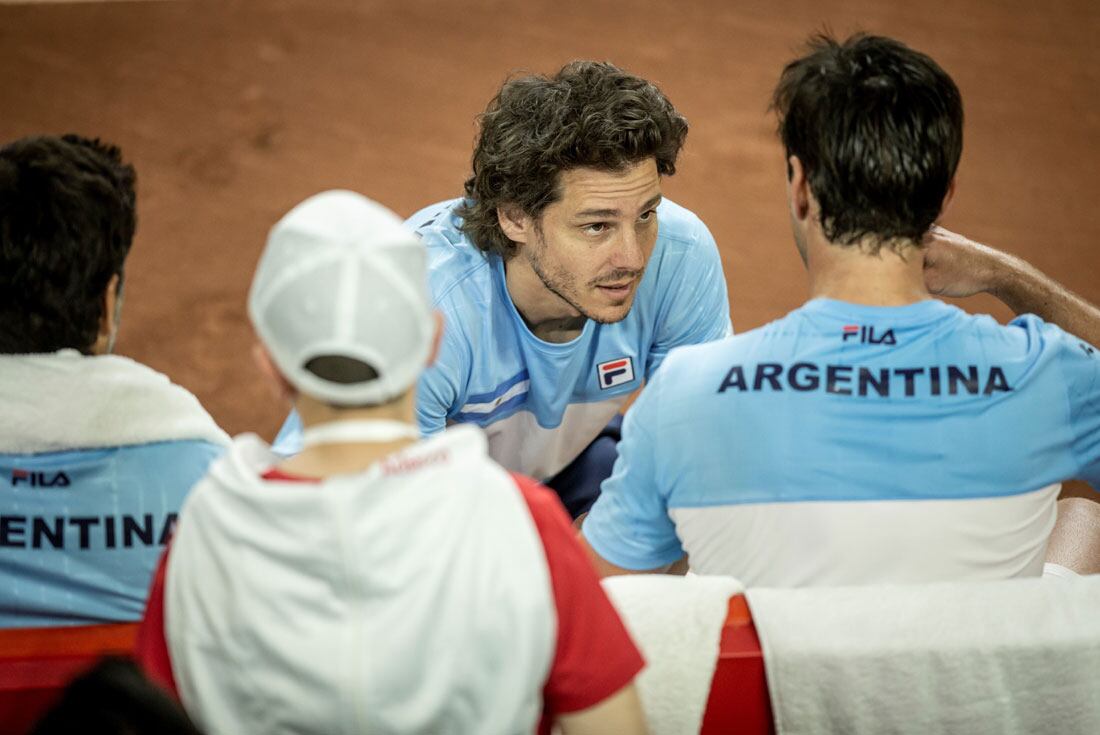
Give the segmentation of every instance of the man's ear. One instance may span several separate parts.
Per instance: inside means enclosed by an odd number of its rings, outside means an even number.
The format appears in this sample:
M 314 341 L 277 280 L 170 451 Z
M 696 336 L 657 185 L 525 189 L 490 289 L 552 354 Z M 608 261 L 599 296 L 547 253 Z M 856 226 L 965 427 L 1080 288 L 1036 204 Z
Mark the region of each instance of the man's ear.
M 792 216 L 797 220 L 801 221 L 806 219 L 810 213 L 811 194 L 803 165 L 798 157 L 794 155 L 789 155 L 787 163 L 789 175 L 787 185 Z
M 534 227 L 534 219 L 524 212 L 518 205 L 504 205 L 496 209 L 499 224 L 506 237 L 514 242 L 525 244 L 530 240 Z
M 296 399 L 297 391 L 286 379 L 276 365 L 266 348 L 261 343 L 257 342 L 253 344 L 252 353 L 253 359 L 259 371 L 263 374 L 272 393 L 277 399 L 285 399 L 292 402 Z
M 92 349 L 93 354 L 106 354 L 112 351 L 113 346 L 119 324 L 117 318 L 122 296 L 120 287 L 121 275 L 116 273 L 110 278 L 103 295 L 103 309 L 97 332 L 97 337 Z
M 435 325 L 435 332 L 430 353 L 427 362 L 426 366 L 430 366 L 434 364 L 438 355 L 440 345 L 445 327 L 445 321 L 443 313 L 438 310 L 432 312 Z

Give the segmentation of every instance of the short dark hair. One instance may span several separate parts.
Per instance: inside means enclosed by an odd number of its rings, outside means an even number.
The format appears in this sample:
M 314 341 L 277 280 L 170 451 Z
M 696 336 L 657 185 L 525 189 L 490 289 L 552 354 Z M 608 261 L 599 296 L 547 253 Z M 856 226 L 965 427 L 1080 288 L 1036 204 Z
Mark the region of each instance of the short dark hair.
M 823 33 L 809 41 L 809 54 L 786 65 L 772 99 L 779 118 L 779 133 L 788 155 L 799 157 L 811 190 L 820 206 L 822 231 L 832 243 L 852 244 L 869 235 L 880 241 L 920 240 L 938 215 L 956 170 L 962 151 L 963 108 L 959 90 L 948 74 L 929 57 L 889 38 L 857 33 L 842 43 Z
M 0 148 L 0 354 L 44 353 L 70 347 L 88 353 L 96 342 L 104 307 L 103 295 L 113 275 L 122 275 L 135 230 L 135 173 L 133 167 L 123 163 L 118 147 L 75 135 L 26 137 Z
M 472 174 L 465 183 L 466 201 L 457 212 L 464 219 L 462 229 L 479 249 L 509 258 L 517 249 L 500 228 L 496 210 L 503 205 L 515 205 L 536 219 L 545 207 L 559 199 L 560 173 L 580 166 L 615 171 L 653 156 L 660 175 L 672 175 L 689 126 L 658 87 L 609 63 L 579 61 L 568 64 L 552 77 L 533 75 L 508 80 L 480 117 L 480 129 L 473 156 Z

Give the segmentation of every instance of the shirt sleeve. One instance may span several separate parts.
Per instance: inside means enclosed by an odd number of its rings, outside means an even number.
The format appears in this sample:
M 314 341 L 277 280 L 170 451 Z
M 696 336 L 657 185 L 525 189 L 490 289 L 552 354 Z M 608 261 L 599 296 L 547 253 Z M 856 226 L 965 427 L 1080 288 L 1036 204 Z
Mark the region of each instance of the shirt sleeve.
M 629 684 L 644 666 L 644 661 L 599 582 L 595 571 L 577 540 L 567 515 L 555 495 L 532 479 L 513 474 L 533 518 L 546 554 L 558 619 L 557 647 L 544 690 L 546 714 L 552 717 L 589 708 L 605 700 Z
M 444 332 L 435 362 L 423 373 L 418 383 L 416 401 L 416 416 L 422 435 L 428 436 L 441 432 L 446 426 L 449 417 L 458 412 L 460 395 L 467 382 L 471 361 L 468 349 L 463 349 L 459 329 L 451 313 L 445 315 Z
M 670 253 L 673 268 L 667 281 L 658 286 L 665 299 L 658 316 L 658 323 L 647 367 L 647 380 L 652 377 L 671 349 L 685 345 L 703 343 L 726 337 L 733 333 L 729 310 L 726 281 L 717 245 L 708 228 L 699 220 L 696 229 L 696 240 L 680 250 Z
M 1046 341 L 1050 342 L 1057 351 L 1066 386 L 1070 427 L 1073 440 L 1073 453 L 1078 465 L 1078 478 L 1088 483 L 1095 489 L 1100 490 L 1100 349 L 1051 324 L 1043 323 L 1041 327 Z
M 663 487 L 659 467 L 661 454 L 669 448 L 655 441 L 654 432 L 660 412 L 658 406 L 663 376 L 667 373 L 667 369 L 660 372 L 647 386 L 627 413 L 623 423 L 622 438 L 618 445 L 618 455 L 611 476 L 603 482 L 600 494 L 585 520 L 582 529 L 584 537 L 595 551 L 607 561 L 622 568 L 636 571 L 657 569 L 678 560 L 685 555 L 667 506 L 668 489 Z
M 171 661 L 165 636 L 164 621 L 164 601 L 166 570 L 169 551 L 167 547 L 159 562 L 152 582 L 144 616 L 136 637 L 134 656 L 140 666 L 151 680 L 165 688 L 178 700 L 179 696 L 171 666 Z

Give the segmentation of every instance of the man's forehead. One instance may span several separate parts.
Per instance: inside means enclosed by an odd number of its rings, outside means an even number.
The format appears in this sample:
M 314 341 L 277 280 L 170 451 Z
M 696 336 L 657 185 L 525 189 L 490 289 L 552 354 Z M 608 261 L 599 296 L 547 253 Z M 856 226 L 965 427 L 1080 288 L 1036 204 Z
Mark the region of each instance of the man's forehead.
M 660 178 L 654 159 L 647 159 L 619 171 L 584 168 L 571 169 L 563 172 L 560 179 L 560 204 L 570 212 L 606 212 L 620 210 L 634 210 L 648 204 L 652 204 L 661 197 Z

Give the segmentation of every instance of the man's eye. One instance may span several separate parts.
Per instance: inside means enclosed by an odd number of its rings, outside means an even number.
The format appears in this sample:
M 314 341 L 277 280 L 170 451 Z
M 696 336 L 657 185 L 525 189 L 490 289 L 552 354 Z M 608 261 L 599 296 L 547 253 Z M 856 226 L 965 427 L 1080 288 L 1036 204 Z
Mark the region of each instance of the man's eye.
M 592 234 L 594 235 L 604 233 L 607 229 L 607 223 L 591 223 L 593 224 L 584 225 L 582 229 L 588 234 Z
M 643 213 L 639 218 L 642 222 L 648 222 L 656 217 L 656 209 L 650 209 Z

